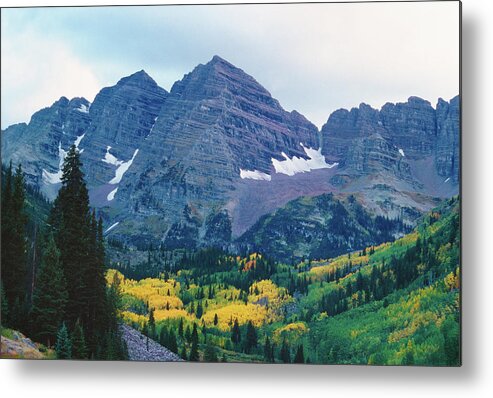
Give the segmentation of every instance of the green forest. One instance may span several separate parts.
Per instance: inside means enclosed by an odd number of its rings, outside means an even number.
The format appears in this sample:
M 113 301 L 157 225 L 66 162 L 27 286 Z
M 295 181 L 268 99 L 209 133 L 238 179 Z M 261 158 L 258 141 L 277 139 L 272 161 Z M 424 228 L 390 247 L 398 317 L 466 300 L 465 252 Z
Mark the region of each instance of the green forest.
M 38 193 L 25 185 L 21 165 L 14 170 L 10 166 L 2 171 L 2 335 L 7 336 L 17 329 L 40 344 L 51 353 L 47 358 L 100 359 L 128 359 L 128 352 L 118 324 L 123 321 L 188 361 L 451 366 L 460 366 L 460 202 L 458 197 L 450 198 L 420 219 L 416 228 L 396 241 L 363 248 L 330 258 L 305 259 L 290 265 L 270 258 L 267 253 L 229 253 L 217 248 L 168 253 L 165 262 L 160 250 L 149 250 L 147 261 L 136 267 L 110 261 L 106 253 L 111 247 L 103 236 L 103 222 L 91 208 L 77 150 L 73 146 L 65 159 L 61 188 L 55 202 L 49 203 Z
M 66 158 L 63 167 L 62 186 L 54 203 L 48 203 L 38 192 L 26 187 L 20 164 L 14 172 L 11 165 L 3 171 L 2 185 L 1 256 L 2 260 L 1 279 L 1 303 L 2 337 L 12 335 L 11 329 L 18 330 L 42 344 L 41 351 L 53 350 L 51 357 L 63 359 L 126 359 L 126 349 L 118 328 L 118 296 L 115 286 L 107 286 L 105 278 L 106 264 L 102 222 L 89 206 L 89 199 L 78 152 L 73 145 Z

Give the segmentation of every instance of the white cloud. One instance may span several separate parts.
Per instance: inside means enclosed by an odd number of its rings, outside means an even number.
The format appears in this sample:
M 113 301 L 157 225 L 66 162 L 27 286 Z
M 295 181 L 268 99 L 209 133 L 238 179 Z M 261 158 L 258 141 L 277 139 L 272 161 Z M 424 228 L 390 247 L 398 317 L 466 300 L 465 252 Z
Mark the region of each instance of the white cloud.
M 61 40 L 40 36 L 38 32 L 27 31 L 14 35 L 10 35 L 2 41 L 1 93 L 2 97 L 1 122 L 2 129 L 11 124 L 21 122 L 29 122 L 31 115 L 39 109 L 49 106 L 63 95 L 69 98 L 83 96 L 91 100 L 100 89 L 101 85 L 90 66 L 86 65 L 79 60 L 75 52 L 76 48 L 71 48 Z
M 18 121 L 19 117 L 48 104 L 60 96 L 84 95 L 89 99 L 103 86 L 114 84 L 123 76 L 144 68 L 163 87 L 169 91 L 172 84 L 199 63 L 205 63 L 216 53 L 251 74 L 288 110 L 296 109 L 320 127 L 334 110 L 342 107 L 349 108 L 364 102 L 378 108 L 386 102 L 405 101 L 411 95 L 421 96 L 433 103 L 439 97 L 449 99 L 459 93 L 459 2 L 384 2 L 370 3 L 216 6 L 61 8 L 31 10 L 2 10 L 2 60 L 7 59 L 7 88 L 1 87 L 8 100 L 6 119 Z M 34 67 L 40 58 L 44 60 L 45 68 Z M 16 25 L 4 29 L 13 20 Z

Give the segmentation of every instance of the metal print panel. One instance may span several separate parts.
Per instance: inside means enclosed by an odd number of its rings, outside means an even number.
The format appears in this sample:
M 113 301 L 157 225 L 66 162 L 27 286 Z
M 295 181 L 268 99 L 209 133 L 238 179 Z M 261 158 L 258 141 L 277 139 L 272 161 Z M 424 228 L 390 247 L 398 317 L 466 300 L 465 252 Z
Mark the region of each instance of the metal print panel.
M 2 112 L 1 293 L 1 358 L 38 359 L 236 362 L 262 363 L 461 366 L 460 353 L 460 2 L 436 2 L 102 7 L 4 8 L 1 13 Z

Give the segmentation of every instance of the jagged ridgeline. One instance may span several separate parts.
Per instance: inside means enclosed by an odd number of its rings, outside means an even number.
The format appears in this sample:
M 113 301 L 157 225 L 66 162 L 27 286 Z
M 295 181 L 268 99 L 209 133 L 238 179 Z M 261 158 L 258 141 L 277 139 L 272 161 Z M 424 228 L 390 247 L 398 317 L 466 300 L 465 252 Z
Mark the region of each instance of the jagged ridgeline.
M 52 201 L 60 188 L 61 166 L 70 146 L 74 144 L 80 153 L 91 204 L 104 219 L 106 236 L 111 243 L 109 254 L 114 261 L 144 263 L 149 249 L 195 251 L 211 245 L 232 252 L 244 248 L 268 248 L 274 257 L 288 261 L 308 256 L 325 257 L 383 240 L 381 227 L 392 230 L 392 238 L 400 235 L 397 223 L 414 226 L 417 219 L 442 200 L 458 194 L 459 147 L 459 97 L 446 101 L 440 99 L 435 107 L 425 100 L 414 97 L 403 103 L 387 104 L 378 111 L 364 104 L 350 110 L 336 110 L 320 130 L 297 111 L 287 112 L 255 78 L 216 55 L 208 63 L 198 66 L 166 91 L 142 70 L 122 79 L 116 85 L 102 89 L 91 103 L 83 98 L 61 98 L 51 106 L 35 113 L 29 123 L 16 124 L 2 131 L 2 163 L 22 163 L 27 183 Z M 303 215 L 314 209 L 325 199 L 301 199 L 329 193 L 348 196 L 353 193 L 373 222 L 349 221 L 351 233 L 325 237 L 325 246 L 315 243 L 307 246 L 301 235 L 318 240 L 323 233 L 310 231 L 310 225 L 302 226 L 289 214 L 294 206 Z M 272 227 L 281 214 L 287 214 L 295 224 L 289 247 L 259 246 L 259 240 L 281 244 L 290 232 L 282 224 L 279 232 Z M 330 210 L 321 215 L 323 220 L 310 220 L 311 225 L 324 229 L 332 214 Z M 381 225 L 378 220 L 396 222 L 395 228 Z M 126 255 L 123 247 L 137 250 L 132 256 Z

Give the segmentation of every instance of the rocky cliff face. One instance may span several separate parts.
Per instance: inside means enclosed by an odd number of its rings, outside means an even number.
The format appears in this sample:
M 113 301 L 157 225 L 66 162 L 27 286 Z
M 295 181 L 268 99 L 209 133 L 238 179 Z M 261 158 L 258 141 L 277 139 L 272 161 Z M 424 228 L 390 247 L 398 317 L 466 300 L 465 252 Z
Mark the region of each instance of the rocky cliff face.
M 54 198 L 60 185 L 60 166 L 69 147 L 74 144 L 79 148 L 92 203 L 102 214 L 112 238 L 145 250 L 149 245 L 192 249 L 200 245 L 227 246 L 254 225 L 256 221 L 302 196 L 312 197 L 330 192 L 349 194 L 354 192 L 369 212 L 412 222 L 423 212 L 436 205 L 435 197 L 448 197 L 458 192 L 459 150 L 459 98 L 447 102 L 440 99 L 435 110 L 427 101 L 414 97 L 401 104 L 387 104 L 379 111 L 364 104 L 350 110 L 339 110 L 332 113 L 321 131 L 296 111 L 288 112 L 253 77 L 216 55 L 206 64 L 198 66 L 173 85 L 169 93 L 160 87 L 143 70 L 122 79 L 116 85 L 102 89 L 91 105 L 85 98 L 62 99 L 33 115 L 29 124 L 17 124 L 2 131 L 2 162 L 22 163 L 28 182 L 37 186 L 50 198 Z
M 168 93 L 157 85 L 144 71 L 140 71 L 119 81 L 115 86 L 104 88 L 96 97 L 89 110 L 91 121 L 81 146 L 84 151 L 83 158 L 86 162 L 86 172 L 89 178 L 90 185 L 98 185 L 109 183 L 115 176 L 118 167 L 125 162 L 129 161 L 140 147 L 149 134 L 162 107 L 167 97 Z
M 339 162 L 352 178 L 367 174 L 387 172 L 402 179 L 416 183 L 414 187 L 419 188 L 419 177 L 413 175 L 412 166 L 417 162 L 430 158 L 435 165 L 436 173 L 444 179 L 450 178 L 452 184 L 458 182 L 459 160 L 458 156 L 459 118 L 459 100 L 457 96 L 448 103 L 440 98 L 435 110 L 428 101 L 415 97 L 410 97 L 406 103 L 385 104 L 379 112 L 364 103 L 350 111 L 342 109 L 332 113 L 321 131 L 323 143 L 322 153 L 331 161 Z
M 460 102 L 459 97 L 455 97 L 448 103 L 441 99 L 438 102 L 436 112 L 437 134 L 435 149 L 435 166 L 439 175 L 444 178 L 450 178 L 454 183 L 458 183 L 459 179 L 459 173 L 460 155 L 459 150 L 460 146 L 458 129 L 460 125 Z
M 160 110 L 167 96 L 167 92 L 156 84 L 143 70 L 119 81 L 115 86 L 102 89 L 91 105 L 85 98 L 75 98 L 70 101 L 63 96 L 51 106 L 34 114 L 29 124 L 18 124 L 10 127 L 2 132 L 2 161 L 11 160 L 14 164 L 22 163 L 28 182 L 39 186 L 48 198 L 54 198 L 59 188 L 61 173 L 60 168 L 66 153 L 71 145 L 76 145 L 80 152 L 93 204 L 100 205 L 108 204 L 107 194 L 116 189 L 133 156 L 149 133 Z
M 121 79 L 115 86 L 104 88 L 96 97 L 89 110 L 91 122 L 81 143 L 82 157 L 93 204 L 100 206 L 112 205 L 118 195 L 119 188 L 122 180 L 141 149 L 141 147 L 152 130 L 158 115 L 165 103 L 168 93 L 156 84 L 154 80 L 143 71 L 139 71 L 130 76 Z
M 244 172 L 252 175 L 269 177 L 272 172 L 272 159 L 284 159 L 282 152 L 291 157 L 308 158 L 303 147 L 318 148 L 318 133 L 317 128 L 297 112 L 287 113 L 265 89 L 250 76 L 216 55 L 208 64 L 200 65 L 173 86 L 150 134 L 142 144 L 141 150 L 121 184 L 116 199 L 135 219 L 152 218 L 153 236 L 157 232 L 166 243 L 176 247 L 178 241 L 185 245 L 211 235 L 208 220 L 218 214 Z M 195 213 L 191 221 L 183 215 L 185 211 Z M 140 234 L 148 232 L 141 230 Z
M 40 187 L 47 196 L 54 197 L 58 189 L 59 178 L 61 177 L 60 168 L 60 163 L 71 144 L 79 145 L 80 140 L 90 123 L 90 119 L 87 111 L 90 105 L 85 98 L 75 98 L 71 100 L 62 97 L 51 106 L 35 113 L 28 124 L 23 123 L 11 126 L 2 132 L 2 162 L 11 161 L 15 164 L 21 163 L 26 174 L 27 181 Z

